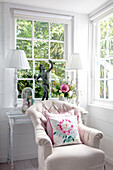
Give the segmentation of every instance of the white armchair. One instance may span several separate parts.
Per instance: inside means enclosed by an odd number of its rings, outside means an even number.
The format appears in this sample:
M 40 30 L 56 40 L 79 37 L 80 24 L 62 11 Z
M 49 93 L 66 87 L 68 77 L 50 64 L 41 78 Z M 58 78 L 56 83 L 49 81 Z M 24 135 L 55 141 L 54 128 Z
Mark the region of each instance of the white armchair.
M 100 148 L 100 140 L 103 136 L 102 132 L 99 131 L 92 128 L 87 127 L 81 123 L 81 114 L 82 110 L 76 106 L 66 103 L 59 101 L 49 100 L 47 101 L 38 102 L 31 106 L 27 111 L 27 115 L 31 117 L 34 126 L 36 143 L 37 143 L 38 147 L 38 161 L 39 165 L 38 170 L 104 170 L 105 166 L 105 162 L 104 161 L 105 157 L 104 153 Z M 67 111 L 71 109 L 75 109 L 76 110 L 76 114 L 79 114 L 79 134 L 81 139 L 83 143 L 81 144 L 74 144 L 56 147 L 54 147 L 51 140 L 47 134 L 45 129 L 47 121 L 45 117 L 44 112 L 45 109 L 52 112 L 57 113 L 55 112 L 59 113 L 62 109 L 62 111 Z

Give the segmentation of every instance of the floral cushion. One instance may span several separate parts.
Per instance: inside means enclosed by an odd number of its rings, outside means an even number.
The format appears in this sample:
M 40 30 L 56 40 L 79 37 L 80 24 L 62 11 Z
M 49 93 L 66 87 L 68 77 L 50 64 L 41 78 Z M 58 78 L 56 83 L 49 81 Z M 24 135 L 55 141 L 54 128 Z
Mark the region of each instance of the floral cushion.
M 49 118 L 50 120 L 51 125 L 52 129 L 52 134 L 54 146 L 57 146 L 70 144 L 77 143 L 81 143 L 81 141 L 79 135 L 78 129 L 77 116 L 73 116 L 69 117 L 63 117 L 57 118 L 51 117 Z
M 47 119 L 47 123 L 46 128 L 48 135 L 50 138 L 52 140 L 52 130 L 50 122 L 50 119 L 48 118 L 53 117 L 57 117 L 55 118 L 60 117 L 58 118 L 63 117 L 75 116 L 74 115 L 74 109 L 72 109 L 67 112 L 62 112 L 59 114 L 60 113 L 56 114 L 50 113 L 48 111 L 44 111 L 46 112 L 44 113 Z M 53 142 L 54 141 L 52 141 L 52 142 Z

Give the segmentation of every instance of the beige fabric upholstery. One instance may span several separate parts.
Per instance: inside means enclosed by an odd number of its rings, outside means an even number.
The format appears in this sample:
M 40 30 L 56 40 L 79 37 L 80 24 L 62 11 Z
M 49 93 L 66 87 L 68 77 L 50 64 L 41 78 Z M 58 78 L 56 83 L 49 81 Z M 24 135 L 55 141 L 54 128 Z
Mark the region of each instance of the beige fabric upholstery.
M 97 148 L 99 149 L 100 147 L 100 140 L 103 136 L 102 132 L 92 128 L 87 127 L 80 123 L 79 126 L 79 131 L 80 137 L 84 144 L 85 144 L 92 147 Z
M 83 109 L 68 103 L 52 100 L 47 100 L 49 101 L 38 102 L 36 103 L 27 110 L 27 115 L 31 117 L 34 126 L 36 143 L 37 143 L 38 147 L 38 154 L 39 170 L 104 170 L 104 152 L 99 149 L 100 147 L 100 140 L 103 136 L 102 132 L 99 131 L 88 127 L 84 126 L 81 121 L 81 116 Z M 45 130 L 47 120 L 46 119 L 44 115 L 44 111 L 47 110 L 50 112 L 60 114 L 60 112 L 64 112 L 70 110 L 70 109 L 74 109 L 75 110 L 74 115 L 78 114 L 79 116 L 79 132 L 81 139 L 82 140 L 84 144 L 68 145 L 67 146 L 53 147 L 50 139 Z
M 88 168 L 103 165 L 104 155 L 103 151 L 101 151 L 101 150 L 89 147 L 86 145 L 82 144 L 78 144 L 76 145 L 71 145 L 59 147 L 55 147 L 53 150 L 53 153 L 45 160 L 46 164 L 47 170 L 81 170 L 85 169 L 87 170 Z

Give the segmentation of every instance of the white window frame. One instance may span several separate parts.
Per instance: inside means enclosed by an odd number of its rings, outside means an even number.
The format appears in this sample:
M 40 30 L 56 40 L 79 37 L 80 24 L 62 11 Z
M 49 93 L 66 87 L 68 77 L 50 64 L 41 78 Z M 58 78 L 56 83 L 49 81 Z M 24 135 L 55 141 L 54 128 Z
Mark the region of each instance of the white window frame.
M 92 34 L 93 32 L 92 36 L 93 40 L 92 43 L 93 41 L 92 52 L 93 50 L 92 57 L 93 55 L 92 60 L 91 64 L 95 66 L 91 68 L 91 70 L 93 77 L 91 81 L 92 81 L 93 87 L 91 88 L 93 93 L 92 94 L 92 99 L 91 97 L 92 103 L 106 106 L 107 107 L 113 107 L 113 98 L 112 100 L 108 99 L 106 99 L 106 80 L 111 80 L 111 78 L 106 78 L 106 66 L 105 64 L 104 73 L 104 78 L 99 78 L 100 74 L 100 67 L 97 68 L 97 61 L 98 63 L 100 62 L 104 62 L 104 64 L 106 60 L 113 59 L 113 55 L 112 57 L 109 57 L 108 50 L 109 45 L 108 44 L 109 40 L 108 42 L 109 37 L 107 33 L 107 57 L 105 58 L 97 58 L 97 56 L 99 56 L 100 51 L 99 44 L 100 46 L 99 37 L 99 24 L 104 20 L 108 20 L 109 17 L 113 16 L 113 12 L 112 14 L 107 15 L 102 18 L 99 20 L 93 22 L 92 25 Z M 103 99 L 99 97 L 100 92 L 100 88 L 99 84 L 97 86 L 97 81 L 99 82 L 99 80 L 103 80 L 104 82 L 104 97 Z M 97 73 L 97 69 L 99 69 L 98 72 L 98 78 L 96 78 L 97 74 L 95 73 Z M 108 30 L 108 22 L 107 24 L 107 32 Z M 112 79 L 113 81 L 113 78 Z
M 49 41 L 49 55 L 48 59 L 40 59 L 33 58 L 33 54 L 32 53 L 32 58 L 28 58 L 28 60 L 32 60 L 33 62 L 33 76 L 35 72 L 35 60 L 40 61 L 48 61 L 49 58 L 50 59 L 50 42 L 59 42 L 64 44 L 64 59 L 58 60 L 60 59 L 51 59 L 53 61 L 62 61 L 66 62 L 70 53 L 71 53 L 72 49 L 71 44 L 72 40 L 70 40 L 72 37 L 72 17 L 69 16 L 69 19 L 68 17 L 64 17 L 63 20 L 61 16 L 59 17 L 55 20 L 52 22 L 57 23 L 65 24 L 64 25 L 64 43 L 63 41 L 51 40 L 47 40 L 48 43 Z M 28 19 L 33 21 L 33 22 L 37 20 L 32 18 L 34 17 L 33 16 L 30 18 L 26 17 L 26 13 L 25 11 L 25 16 L 16 14 L 16 16 L 14 12 L 13 18 L 13 22 L 12 22 L 14 26 L 13 31 L 14 29 L 14 33 L 13 37 L 14 41 L 13 47 L 14 46 L 15 49 L 16 47 L 16 39 L 32 40 L 31 41 L 33 42 L 34 40 L 33 38 L 29 39 L 31 38 L 20 38 L 16 37 L 16 19 L 24 19 L 28 20 Z M 33 89 L 35 95 L 35 82 L 34 78 L 18 78 L 18 80 L 32 80 L 33 82 Z M 51 19 L 50 21 L 47 21 L 49 24 L 49 35 L 50 33 L 50 23 L 52 23 Z M 39 21 L 44 20 L 46 22 L 45 18 L 43 17 L 40 19 L 36 21 Z M 32 35 L 34 32 L 34 28 L 32 27 L 33 31 L 32 29 Z M 35 98 L 35 100 L 40 100 L 40 98 Z M 66 71 L 65 73 L 66 77 L 68 74 Z M 51 76 L 51 71 L 50 74 L 50 78 L 52 81 Z M 32 48 L 33 50 L 33 45 L 34 43 L 32 43 Z M 50 14 L 49 18 L 51 16 Z M 55 17 L 56 16 L 52 17 L 55 18 Z M 51 94 L 50 97 L 51 99 Z M 17 99 L 20 100 L 22 99 Z M 48 18 L 46 19 L 48 20 Z M 61 18 L 61 22 L 60 20 Z M 36 38 L 35 40 L 37 40 Z M 42 39 L 41 41 L 43 41 Z M 29 14 L 30 16 L 30 13 Z

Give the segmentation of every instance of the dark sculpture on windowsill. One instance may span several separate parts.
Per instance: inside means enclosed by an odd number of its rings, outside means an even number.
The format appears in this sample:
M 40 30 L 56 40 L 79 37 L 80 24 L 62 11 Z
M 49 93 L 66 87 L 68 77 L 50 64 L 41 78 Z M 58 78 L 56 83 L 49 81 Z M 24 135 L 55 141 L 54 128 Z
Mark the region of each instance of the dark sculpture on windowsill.
M 34 80 L 35 78 L 37 82 L 39 78 L 42 78 L 42 85 L 44 92 L 42 99 L 43 101 L 44 99 L 48 100 L 49 85 L 49 81 L 48 76 L 49 73 L 53 67 L 53 64 L 51 60 L 49 60 L 49 62 L 51 65 L 52 66 L 48 69 L 47 70 L 46 72 L 45 69 L 44 65 L 40 64 L 39 68 L 40 72 L 38 76 L 36 77 L 34 74 Z

